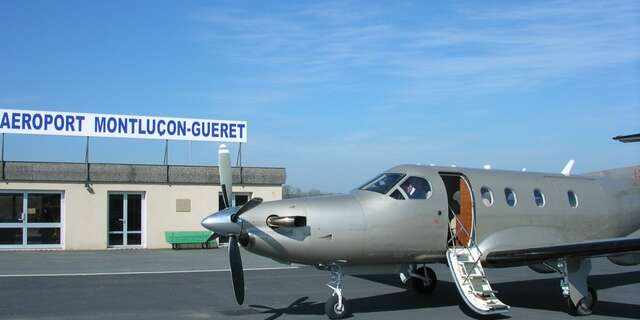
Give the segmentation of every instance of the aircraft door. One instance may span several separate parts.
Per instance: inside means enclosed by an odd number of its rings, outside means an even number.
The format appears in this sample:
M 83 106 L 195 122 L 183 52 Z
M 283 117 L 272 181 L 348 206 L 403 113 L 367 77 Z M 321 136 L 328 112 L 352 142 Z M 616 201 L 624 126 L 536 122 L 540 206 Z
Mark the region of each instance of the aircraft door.
M 468 247 L 473 239 L 474 234 L 474 203 L 470 185 L 465 176 L 459 173 L 441 173 L 442 180 L 447 191 L 449 230 L 447 241 L 450 247 L 453 245 L 451 238 L 455 238 L 455 245 L 460 246 Z

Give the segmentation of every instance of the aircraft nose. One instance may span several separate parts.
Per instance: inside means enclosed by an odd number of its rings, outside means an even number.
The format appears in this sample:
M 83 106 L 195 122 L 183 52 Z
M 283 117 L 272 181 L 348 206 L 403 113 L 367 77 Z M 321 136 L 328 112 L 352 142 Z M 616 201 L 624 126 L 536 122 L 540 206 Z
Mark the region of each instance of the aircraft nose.
M 217 234 L 227 236 L 232 235 L 236 235 L 240 234 L 241 230 L 241 222 L 233 222 L 230 217 L 239 209 L 233 208 L 228 208 L 221 211 L 212 214 L 208 216 L 201 221 L 201 225 L 205 228 Z

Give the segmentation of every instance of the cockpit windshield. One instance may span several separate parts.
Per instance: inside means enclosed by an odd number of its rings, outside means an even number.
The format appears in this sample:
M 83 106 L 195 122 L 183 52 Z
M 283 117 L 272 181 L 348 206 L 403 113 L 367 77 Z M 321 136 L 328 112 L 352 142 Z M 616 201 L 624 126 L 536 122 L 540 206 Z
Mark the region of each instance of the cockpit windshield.
M 398 173 L 383 173 L 361 187 L 358 189 L 363 190 L 371 191 L 383 194 L 385 194 L 402 179 L 406 175 Z

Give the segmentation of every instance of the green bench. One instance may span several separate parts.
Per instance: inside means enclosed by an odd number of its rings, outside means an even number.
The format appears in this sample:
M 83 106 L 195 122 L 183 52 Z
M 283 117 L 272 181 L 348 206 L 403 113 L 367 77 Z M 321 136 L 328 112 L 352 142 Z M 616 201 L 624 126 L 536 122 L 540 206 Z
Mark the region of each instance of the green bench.
M 171 244 L 173 249 L 178 249 L 185 245 L 199 245 L 203 248 L 218 248 L 218 243 L 217 239 L 211 239 L 213 234 L 212 232 L 208 231 L 166 231 L 165 234 L 165 239 L 167 243 Z

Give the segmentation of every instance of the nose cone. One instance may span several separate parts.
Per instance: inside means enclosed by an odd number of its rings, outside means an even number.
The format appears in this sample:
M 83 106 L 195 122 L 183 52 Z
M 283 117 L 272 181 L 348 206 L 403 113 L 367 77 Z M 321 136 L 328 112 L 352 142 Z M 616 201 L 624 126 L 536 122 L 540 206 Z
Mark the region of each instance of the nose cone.
M 230 217 L 239 209 L 235 208 L 228 208 L 210 215 L 202 220 L 201 225 L 205 228 L 217 234 L 227 236 L 240 234 L 242 227 L 240 222 L 233 222 Z

